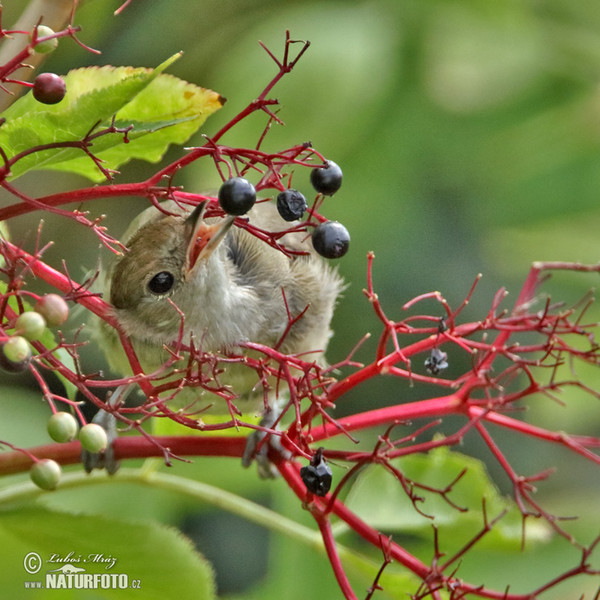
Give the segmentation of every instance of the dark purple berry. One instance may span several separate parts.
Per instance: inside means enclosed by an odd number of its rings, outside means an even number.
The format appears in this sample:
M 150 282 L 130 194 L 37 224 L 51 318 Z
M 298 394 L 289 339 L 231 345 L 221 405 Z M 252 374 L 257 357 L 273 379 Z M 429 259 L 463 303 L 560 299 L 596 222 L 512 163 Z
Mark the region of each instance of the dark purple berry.
M 256 200 L 256 192 L 254 187 L 250 182 L 243 178 L 239 177 L 233 177 L 224 182 L 221 186 L 218 193 L 218 198 L 220 206 L 226 213 L 236 216 L 242 215 L 248 212 L 253 206 Z
M 343 176 L 341 168 L 333 161 L 326 161 L 327 167 L 324 168 L 320 167 L 314 168 L 311 172 L 310 179 L 312 184 L 316 191 L 324 195 L 332 195 L 338 191 L 342 184 L 342 180 Z
M 60 102 L 64 97 L 66 93 L 66 86 L 64 80 L 59 76 L 53 73 L 42 73 L 34 79 L 33 90 L 33 95 L 36 100 L 45 104 L 55 104 Z
M 308 491 L 318 496 L 325 496 L 331 488 L 332 478 L 332 472 L 322 455 L 322 449 L 319 449 L 312 458 L 309 465 L 301 468 L 300 475 Z
M 312 235 L 312 240 L 313 246 L 317 253 L 326 258 L 339 258 L 348 252 L 350 237 L 348 230 L 340 223 L 336 221 L 326 221 L 314 229 Z
M 277 199 L 277 208 L 280 215 L 284 220 L 290 222 L 301 218 L 307 207 L 307 203 L 303 194 L 294 189 L 288 189 L 278 194 Z

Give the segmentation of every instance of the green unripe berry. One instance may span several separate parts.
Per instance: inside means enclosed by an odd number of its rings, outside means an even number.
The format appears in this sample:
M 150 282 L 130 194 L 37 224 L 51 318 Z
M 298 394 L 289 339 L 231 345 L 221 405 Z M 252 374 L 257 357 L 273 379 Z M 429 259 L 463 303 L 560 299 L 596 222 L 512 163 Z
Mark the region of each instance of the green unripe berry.
M 15 324 L 16 332 L 31 341 L 39 340 L 46 330 L 46 321 L 40 313 L 34 311 L 30 311 L 21 314 L 17 319 Z
M 14 336 L 0 343 L 0 368 L 9 373 L 17 373 L 22 372 L 28 367 L 32 354 L 25 338 L 18 336 Z M 14 360 L 9 357 L 19 357 L 24 356 L 23 360 Z
M 63 324 L 67 319 L 69 315 L 69 307 L 65 300 L 57 294 L 51 293 L 40 298 L 34 307 L 34 310 L 42 315 L 45 319 L 48 326 L 51 327 L 57 326 Z
M 67 412 L 57 412 L 50 417 L 47 424 L 47 429 L 50 436 L 53 440 L 60 443 L 64 443 L 72 441 L 76 438 L 79 428 L 78 423 L 74 416 Z
M 61 477 L 61 468 L 58 463 L 51 459 L 41 459 L 32 466 L 29 472 L 30 477 L 33 483 L 42 489 L 49 490 L 55 489 Z
M 31 357 L 31 350 L 29 344 L 25 338 L 21 336 L 16 335 L 11 337 L 2 344 L 2 351 L 5 357 L 11 362 L 18 363 L 28 361 Z
M 44 54 L 52 52 L 57 48 L 58 44 L 58 38 L 55 38 L 39 43 L 33 48 L 36 53 Z M 51 28 L 40 24 L 37 28 L 37 39 L 46 37 L 55 33 Z M 30 41 L 34 40 L 33 39 L 33 35 L 30 35 Z
M 108 445 L 108 440 L 106 432 L 100 425 L 92 423 L 83 426 L 79 433 L 79 438 L 82 448 L 92 453 L 97 453 L 105 450 Z

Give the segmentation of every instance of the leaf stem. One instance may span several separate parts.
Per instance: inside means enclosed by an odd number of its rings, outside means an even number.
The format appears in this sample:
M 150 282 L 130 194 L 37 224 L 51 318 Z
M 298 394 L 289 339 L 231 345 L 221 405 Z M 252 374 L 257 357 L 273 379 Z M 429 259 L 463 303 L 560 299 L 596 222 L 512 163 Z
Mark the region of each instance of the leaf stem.
M 70 489 L 98 485 L 117 485 L 121 483 L 132 483 L 181 494 L 236 515 L 271 531 L 279 533 L 325 555 L 325 546 L 319 532 L 288 518 L 283 515 L 238 495 L 209 484 L 170 474 L 160 472 L 142 467 L 138 469 L 124 468 L 119 470 L 118 475 L 113 476 L 98 472 L 89 475 L 83 472 L 63 473 L 57 492 Z M 13 484 L 0 492 L 0 506 L 32 500 L 40 497 L 47 493 L 28 481 Z M 343 545 L 336 543 L 337 552 L 342 559 L 351 562 L 370 578 L 376 574 L 379 566 L 370 559 Z

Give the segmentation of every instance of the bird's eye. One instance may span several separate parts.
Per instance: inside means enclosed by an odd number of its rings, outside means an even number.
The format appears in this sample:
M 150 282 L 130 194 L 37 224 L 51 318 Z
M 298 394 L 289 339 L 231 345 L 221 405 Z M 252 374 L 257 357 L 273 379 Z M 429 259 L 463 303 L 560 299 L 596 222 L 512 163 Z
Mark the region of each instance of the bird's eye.
M 175 280 L 173 274 L 167 271 L 162 271 L 153 276 L 152 278 L 148 283 L 148 288 L 151 293 L 158 295 L 162 295 L 168 293 L 172 288 L 174 284 Z

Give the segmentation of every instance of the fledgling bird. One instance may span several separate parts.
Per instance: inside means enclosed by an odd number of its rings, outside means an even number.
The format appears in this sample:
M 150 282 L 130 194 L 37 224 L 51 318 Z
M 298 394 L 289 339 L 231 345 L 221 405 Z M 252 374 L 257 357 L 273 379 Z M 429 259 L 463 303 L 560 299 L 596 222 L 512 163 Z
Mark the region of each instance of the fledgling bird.
M 238 345 L 243 342 L 253 342 L 271 346 L 281 342 L 280 351 L 287 354 L 311 353 L 306 359 L 325 365 L 324 352 L 332 333 L 330 325 L 335 303 L 343 287 L 343 282 L 337 271 L 316 254 L 306 233 L 296 232 L 286 234 L 280 242 L 291 250 L 302 250 L 308 254 L 287 256 L 234 223 L 235 216 L 205 219 L 203 204 L 189 212 L 171 200 L 161 205 L 168 215 L 153 206 L 145 210 L 132 222 L 122 240 L 129 250 L 114 259 L 105 272 L 104 296 L 113 306 L 114 314 L 123 330 L 129 337 L 145 372 L 150 373 L 159 368 L 171 355 L 164 347 L 179 340 L 182 317 L 169 300 L 183 313 L 183 344 L 189 344 L 192 337 L 204 352 L 240 351 Z M 233 402 L 244 413 L 263 409 L 263 392 L 255 372 L 241 364 L 230 364 L 220 378 L 221 383 L 228 384 L 239 398 Z M 121 374 L 132 373 L 115 330 L 101 322 L 99 331 L 104 352 L 111 367 Z M 272 202 L 259 202 L 247 214 L 251 224 L 268 231 L 283 231 L 291 227 L 278 214 Z M 195 411 L 212 404 L 211 413 L 229 414 L 225 401 L 198 388 L 186 388 L 177 396 L 189 406 L 190 398 L 197 401 L 191 410 Z M 290 327 L 290 318 L 299 315 L 305 311 Z

